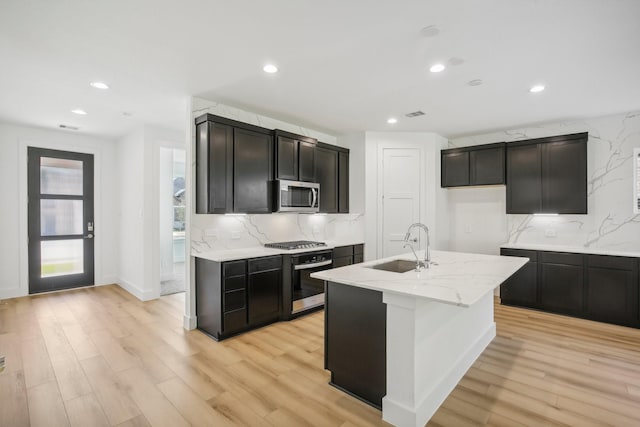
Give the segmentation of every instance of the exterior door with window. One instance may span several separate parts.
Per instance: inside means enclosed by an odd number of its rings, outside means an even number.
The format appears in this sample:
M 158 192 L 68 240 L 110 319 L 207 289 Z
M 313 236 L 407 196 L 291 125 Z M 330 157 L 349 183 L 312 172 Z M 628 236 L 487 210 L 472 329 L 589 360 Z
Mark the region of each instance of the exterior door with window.
M 37 293 L 90 285 L 94 285 L 94 256 L 93 155 L 32 147 L 28 147 L 28 207 L 29 293 Z

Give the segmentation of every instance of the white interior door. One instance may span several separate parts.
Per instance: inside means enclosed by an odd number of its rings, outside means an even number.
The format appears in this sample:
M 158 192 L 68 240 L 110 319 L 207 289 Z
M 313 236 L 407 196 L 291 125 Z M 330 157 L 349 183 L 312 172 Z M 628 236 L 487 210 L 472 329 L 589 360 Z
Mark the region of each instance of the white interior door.
M 382 148 L 382 172 L 381 176 L 382 200 L 382 218 L 381 247 L 382 251 L 381 256 L 386 257 L 411 251 L 407 248 L 403 248 L 405 234 L 410 224 L 420 221 L 420 197 L 422 184 L 421 175 L 421 151 L 417 148 Z

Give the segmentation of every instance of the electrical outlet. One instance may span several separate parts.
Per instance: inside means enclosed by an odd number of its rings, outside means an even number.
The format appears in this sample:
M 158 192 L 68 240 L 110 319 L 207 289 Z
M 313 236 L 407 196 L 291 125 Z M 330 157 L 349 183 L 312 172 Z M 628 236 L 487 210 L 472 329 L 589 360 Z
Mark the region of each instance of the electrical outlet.
M 470 224 L 466 224 L 464 228 L 464 232 L 468 234 L 472 233 L 472 228 Z
M 231 234 L 231 239 L 233 240 L 237 240 L 241 238 L 241 232 L 239 231 L 232 231 Z
M 319 226 L 315 225 L 312 228 L 312 232 L 315 234 L 321 233 L 319 232 L 321 231 Z
M 546 229 L 545 232 L 545 236 L 548 237 L 556 237 L 556 230 L 554 229 Z
M 219 230 L 215 229 L 209 228 L 210 229 L 205 229 L 205 236 L 210 237 L 217 237 L 218 231 Z

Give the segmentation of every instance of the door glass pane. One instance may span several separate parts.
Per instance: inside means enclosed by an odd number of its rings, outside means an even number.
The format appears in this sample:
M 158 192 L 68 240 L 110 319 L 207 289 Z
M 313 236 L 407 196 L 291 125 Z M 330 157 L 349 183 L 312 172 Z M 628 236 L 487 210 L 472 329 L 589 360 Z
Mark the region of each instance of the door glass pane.
M 67 240 L 41 241 L 41 277 L 48 277 L 83 273 L 83 239 L 76 239 L 72 240 Z
M 41 194 L 74 195 L 83 195 L 83 161 L 55 158 L 41 157 L 40 166 L 40 180 Z
M 41 236 L 47 236 L 64 235 L 83 234 L 83 200 L 41 199 Z

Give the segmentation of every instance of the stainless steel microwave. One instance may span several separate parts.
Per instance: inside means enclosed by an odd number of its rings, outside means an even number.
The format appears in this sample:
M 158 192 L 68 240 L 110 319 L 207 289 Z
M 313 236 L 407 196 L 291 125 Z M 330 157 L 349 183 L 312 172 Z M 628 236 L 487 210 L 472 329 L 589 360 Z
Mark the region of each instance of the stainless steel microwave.
M 284 180 L 276 180 L 276 187 L 277 203 L 276 212 L 297 212 L 308 213 L 319 212 L 320 184 L 316 183 Z

